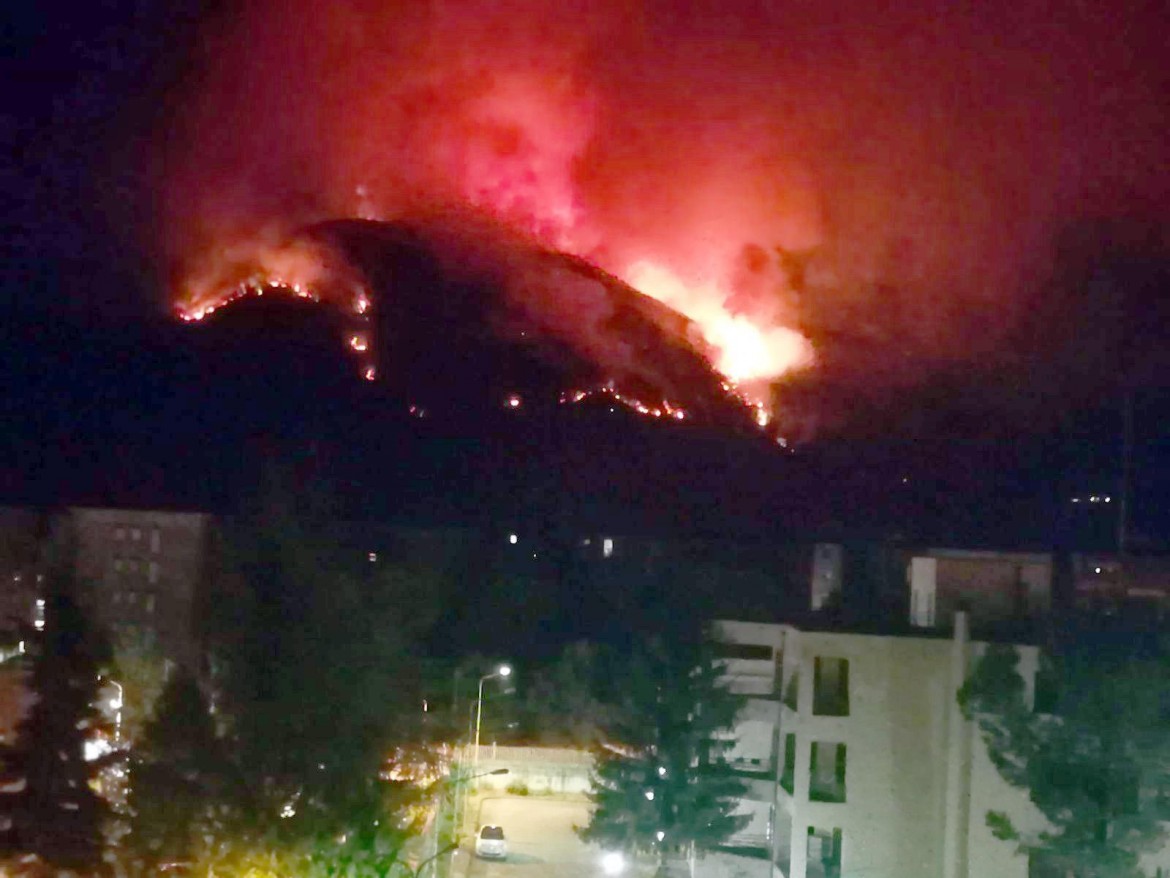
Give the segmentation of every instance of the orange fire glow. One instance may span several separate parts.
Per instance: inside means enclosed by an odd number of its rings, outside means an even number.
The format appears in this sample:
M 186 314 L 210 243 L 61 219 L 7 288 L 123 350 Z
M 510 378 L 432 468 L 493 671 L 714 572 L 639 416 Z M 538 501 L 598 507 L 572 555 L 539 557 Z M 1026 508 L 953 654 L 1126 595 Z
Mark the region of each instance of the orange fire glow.
M 809 365 L 812 361 L 812 349 L 809 341 L 797 332 L 787 327 L 762 325 L 741 314 L 731 313 L 726 304 L 731 294 L 712 282 L 689 287 L 666 267 L 646 261 L 631 264 L 624 277 L 631 286 L 684 314 L 699 325 L 707 342 L 719 352 L 714 367 L 735 384 L 763 379 L 774 379 L 786 373 Z

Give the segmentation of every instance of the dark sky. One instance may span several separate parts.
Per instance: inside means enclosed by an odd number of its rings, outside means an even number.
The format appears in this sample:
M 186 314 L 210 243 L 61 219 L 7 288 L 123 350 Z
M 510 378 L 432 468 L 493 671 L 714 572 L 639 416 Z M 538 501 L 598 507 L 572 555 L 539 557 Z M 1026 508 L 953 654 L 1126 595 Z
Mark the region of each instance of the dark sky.
M 229 247 L 284 234 L 306 222 L 365 212 L 395 217 L 430 202 L 470 201 L 620 274 L 649 259 L 701 290 L 716 276 L 719 303 L 767 327 L 792 327 L 814 342 L 818 363 L 780 393 L 792 419 L 832 443 L 831 483 L 808 479 L 790 492 L 831 507 L 851 500 L 820 501 L 863 468 L 874 476 L 863 492 L 895 505 L 900 468 L 921 471 L 931 487 L 907 502 L 922 518 L 990 494 L 1040 497 L 1050 507 L 1092 473 L 1113 478 L 1122 376 L 1137 385 L 1145 496 L 1156 499 L 1163 483 L 1167 269 L 1167 13 L 1162 3 L 948 4 L 917 1 L 886 9 L 870 4 L 597 4 L 536 13 L 527 3 L 459 4 L 435 18 L 390 3 L 250 4 L 246 15 L 192 2 L 22 5 L 5 13 L 3 138 L 5 365 L 5 493 L 42 499 L 78 488 L 103 497 L 220 495 L 245 463 L 239 448 L 325 436 L 368 469 L 353 434 L 365 432 L 380 471 L 398 442 L 414 441 L 347 372 L 328 316 L 264 311 L 265 355 L 220 331 L 198 341 L 166 316 L 183 283 Z M 465 465 L 463 445 L 422 443 L 451 482 Z M 745 453 L 726 495 L 748 494 L 761 479 Z M 651 443 L 646 451 L 664 474 L 684 470 Z M 742 509 L 742 516 L 770 519 L 775 500 Z M 797 279 L 776 248 L 804 260 Z

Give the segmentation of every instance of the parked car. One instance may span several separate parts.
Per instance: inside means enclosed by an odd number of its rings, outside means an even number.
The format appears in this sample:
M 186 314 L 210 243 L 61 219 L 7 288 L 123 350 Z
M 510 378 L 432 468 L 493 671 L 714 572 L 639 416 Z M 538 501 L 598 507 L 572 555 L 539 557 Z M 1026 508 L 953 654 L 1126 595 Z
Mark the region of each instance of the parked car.
M 502 827 L 493 825 L 484 825 L 480 830 L 476 837 L 475 849 L 476 855 L 482 858 L 499 859 L 507 858 L 507 844 Z

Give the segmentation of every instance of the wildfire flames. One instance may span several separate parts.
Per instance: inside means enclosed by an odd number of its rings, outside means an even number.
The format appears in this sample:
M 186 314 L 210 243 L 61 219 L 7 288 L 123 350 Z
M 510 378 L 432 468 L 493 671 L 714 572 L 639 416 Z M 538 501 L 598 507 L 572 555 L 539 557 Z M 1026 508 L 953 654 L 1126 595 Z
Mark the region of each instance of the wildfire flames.
M 179 86 L 159 145 L 165 170 L 155 234 L 161 259 L 175 279 L 173 302 L 182 318 L 197 321 L 245 296 L 284 293 L 333 304 L 353 322 L 345 338 L 364 378 L 375 381 L 375 346 L 368 315 L 389 305 L 298 231 L 325 220 L 356 218 L 396 222 L 450 209 L 487 214 L 550 250 L 575 255 L 690 319 L 701 337 L 693 341 L 765 426 L 773 421 L 767 384 L 819 366 L 861 350 L 884 359 L 851 365 L 866 382 L 912 382 L 930 363 L 979 360 L 1005 341 L 1030 304 L 1024 293 L 1050 270 L 1052 243 L 1066 218 L 1165 206 L 1160 91 L 1128 39 L 1141 34 L 1161 58 L 1159 18 L 1140 25 L 1137 4 L 1117 12 L 1130 24 L 1102 30 L 1087 7 L 1070 12 L 1054 31 L 1048 4 L 1024 0 L 1008 15 L 910 0 L 896 11 L 840 0 L 807 6 L 732 3 L 732 8 L 631 2 L 406 4 L 388 0 L 346 0 L 326 5 L 259 0 L 205 22 L 192 77 Z M 573 292 L 550 283 L 528 285 L 537 306 L 556 312 L 565 333 L 572 331 Z M 631 404 L 647 417 L 671 417 L 662 401 Z

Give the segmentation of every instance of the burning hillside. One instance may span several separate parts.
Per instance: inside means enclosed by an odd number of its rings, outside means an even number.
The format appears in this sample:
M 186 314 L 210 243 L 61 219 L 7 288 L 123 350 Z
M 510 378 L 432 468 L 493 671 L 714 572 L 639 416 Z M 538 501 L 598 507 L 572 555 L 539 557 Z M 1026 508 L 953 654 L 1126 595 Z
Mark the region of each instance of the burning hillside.
M 318 224 L 279 244 L 234 251 L 189 286 L 178 308 L 182 318 L 198 322 L 240 298 L 285 295 L 321 302 L 341 315 L 341 332 L 362 377 L 386 383 L 421 414 L 455 396 L 454 386 L 472 387 L 507 409 L 542 403 L 566 406 L 595 404 L 624 408 L 648 418 L 714 424 L 735 429 L 768 427 L 772 419 L 766 405 L 739 388 L 710 364 L 718 357 L 695 322 L 583 260 L 546 249 L 491 222 L 449 218 L 390 223 L 342 219 Z

